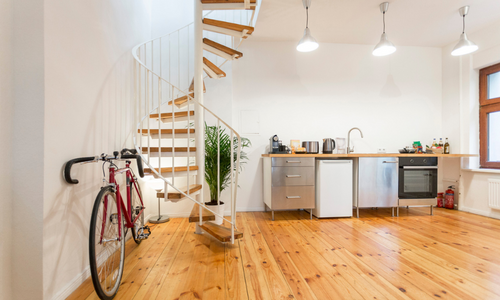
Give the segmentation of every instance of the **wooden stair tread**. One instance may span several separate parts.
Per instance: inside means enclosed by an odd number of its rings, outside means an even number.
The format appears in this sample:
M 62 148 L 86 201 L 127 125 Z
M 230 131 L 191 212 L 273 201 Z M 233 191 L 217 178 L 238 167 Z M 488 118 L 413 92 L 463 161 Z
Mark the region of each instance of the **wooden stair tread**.
M 231 228 L 229 228 L 211 223 L 206 223 L 200 226 L 200 227 L 205 231 L 217 239 L 222 242 L 230 242 L 231 240 Z M 235 239 L 239 239 L 243 237 L 243 233 L 235 231 L 234 233 L 235 237 Z
M 195 112 L 193 111 L 182 111 L 180 112 L 175 112 L 174 114 L 175 118 L 187 117 L 189 113 L 189 116 L 194 116 Z M 160 117 L 161 119 L 172 119 L 173 117 L 172 113 L 162 113 L 161 116 L 160 115 L 156 113 L 157 114 L 152 114 L 151 113 L 150 118 L 155 118 L 155 119 Z
M 195 203 L 189 217 L 189 222 L 191 223 L 195 222 L 199 222 L 199 205 L 196 203 Z M 202 208 L 202 220 L 203 222 L 216 220 L 215 219 L 215 215 L 210 211 L 204 208 Z
M 180 199 L 184 197 L 184 195 L 176 191 L 172 191 L 167 193 L 167 199 Z M 189 189 L 189 193 L 191 194 L 202 189 L 202 185 L 196 184 L 192 184 L 194 185 L 190 185 Z M 157 198 L 164 198 L 164 193 L 162 192 L 158 193 L 157 194 Z M 180 188 L 180 190 L 187 194 L 187 187 L 182 187 L 184 188 Z
M 174 169 L 171 167 L 167 167 L 161 168 L 161 172 L 158 167 L 154 169 L 160 173 L 160 174 L 165 173 L 172 173 L 173 169 L 176 172 L 186 172 L 188 169 L 188 167 L 186 166 L 182 166 L 180 167 L 175 167 Z M 145 168 L 144 171 L 145 174 L 153 174 L 152 170 L 149 168 Z M 190 166 L 189 169 L 190 171 L 195 171 L 199 169 L 198 166 Z
M 180 97 L 173 100 L 174 101 L 169 101 L 168 105 L 172 105 L 173 102 L 176 105 L 180 105 L 186 103 L 188 100 L 188 95 L 186 95 L 181 97 Z M 189 94 L 189 97 L 193 98 L 194 96 L 194 92 L 193 92 Z
M 194 77 L 189 87 L 189 92 L 194 92 Z M 203 91 L 205 94 L 206 90 L 206 87 L 204 81 L 203 82 Z
M 204 18 L 203 21 L 204 24 L 214 26 L 231 30 L 235 31 L 242 32 L 247 29 L 247 34 L 249 35 L 254 32 L 254 27 L 242 25 L 234 23 L 226 22 L 212 19 Z
M 230 55 L 232 56 L 235 55 L 237 56 L 235 58 L 237 59 L 243 56 L 243 53 L 242 53 L 231 48 L 218 43 L 207 38 L 203 38 L 203 43 L 209 46 L 213 47 Z
M 203 58 L 203 63 L 220 77 L 226 77 L 226 73 L 224 72 L 214 64 L 210 61 L 204 57 Z M 210 77 L 210 74 L 209 75 Z
M 152 153 L 156 153 L 160 151 L 159 147 L 142 147 L 141 150 L 143 153 L 147 153 L 148 151 Z M 177 152 L 188 152 L 188 147 L 174 147 L 176 153 Z M 171 147 L 161 147 L 161 152 L 173 152 L 173 148 Z M 189 150 L 191 152 L 196 152 L 196 147 L 190 147 Z
M 176 130 L 168 129 L 161 129 L 161 134 L 174 134 L 172 133 L 179 134 L 186 134 L 188 133 L 188 129 L 174 129 Z M 159 129 L 149 129 L 149 133 L 152 134 L 158 134 L 160 133 Z M 142 134 L 148 134 L 148 129 L 142 129 Z M 195 129 L 189 129 L 189 133 L 192 134 L 196 133 L 195 132 Z M 141 133 L 141 129 L 138 129 L 138 133 Z

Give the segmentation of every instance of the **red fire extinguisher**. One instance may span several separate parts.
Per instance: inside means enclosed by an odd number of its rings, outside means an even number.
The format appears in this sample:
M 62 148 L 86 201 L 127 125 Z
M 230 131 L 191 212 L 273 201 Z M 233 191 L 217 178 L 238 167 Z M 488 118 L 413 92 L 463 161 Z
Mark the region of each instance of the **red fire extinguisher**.
M 438 193 L 437 196 L 437 207 L 442 208 L 444 207 L 444 193 Z
M 454 209 L 454 189 L 453 191 L 454 186 L 449 186 L 447 190 L 446 189 L 445 200 L 445 208 L 450 209 Z

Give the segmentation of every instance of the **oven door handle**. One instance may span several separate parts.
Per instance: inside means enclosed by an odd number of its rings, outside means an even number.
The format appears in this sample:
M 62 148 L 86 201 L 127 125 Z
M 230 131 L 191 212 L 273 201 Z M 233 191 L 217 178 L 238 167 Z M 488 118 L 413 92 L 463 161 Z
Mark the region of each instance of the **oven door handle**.
M 403 169 L 438 169 L 438 166 L 403 166 Z

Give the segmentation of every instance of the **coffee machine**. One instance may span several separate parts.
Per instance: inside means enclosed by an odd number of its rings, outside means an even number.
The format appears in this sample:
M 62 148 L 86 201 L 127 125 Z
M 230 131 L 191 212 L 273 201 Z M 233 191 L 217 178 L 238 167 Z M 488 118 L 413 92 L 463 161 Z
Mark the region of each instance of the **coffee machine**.
M 288 153 L 287 146 L 282 144 L 277 135 L 273 135 L 270 139 L 269 152 L 271 154 L 286 154 Z

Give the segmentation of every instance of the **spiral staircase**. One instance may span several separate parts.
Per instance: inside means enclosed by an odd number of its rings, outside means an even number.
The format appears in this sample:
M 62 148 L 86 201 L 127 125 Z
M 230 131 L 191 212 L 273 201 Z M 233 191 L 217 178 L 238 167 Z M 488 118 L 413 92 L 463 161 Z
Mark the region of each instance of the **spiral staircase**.
M 210 234 L 222 242 L 233 242 L 242 237 L 242 233 L 238 232 L 236 226 L 236 206 L 238 178 L 240 167 L 241 137 L 234 129 L 203 105 L 203 95 L 206 91 L 204 80 L 217 80 L 227 76 L 221 68 L 226 62 L 240 59 L 244 55 L 237 50 L 240 44 L 253 33 L 260 5 L 257 0 L 195 0 L 195 21 L 167 35 L 159 37 L 138 45 L 133 49 L 136 108 L 135 114 L 137 127 L 134 133 L 134 146 L 141 155 L 145 164 L 145 173 L 164 181 L 164 191 L 157 193 L 158 198 L 162 198 L 166 201 L 178 202 L 188 199 L 194 203 L 188 222 L 196 222 L 196 232 Z M 231 214 L 230 218 L 224 217 L 222 212 L 213 210 L 204 204 L 203 187 L 205 176 L 205 123 L 217 127 L 217 152 L 220 153 L 220 135 L 226 133 L 230 136 L 231 162 L 229 189 Z M 209 221 L 215 220 L 217 216 L 223 219 L 223 225 L 217 225 Z M 221 182 L 220 173 L 220 155 L 218 156 L 217 167 L 219 176 L 216 181 Z M 219 196 L 218 203 L 221 195 L 219 186 L 217 192 Z

